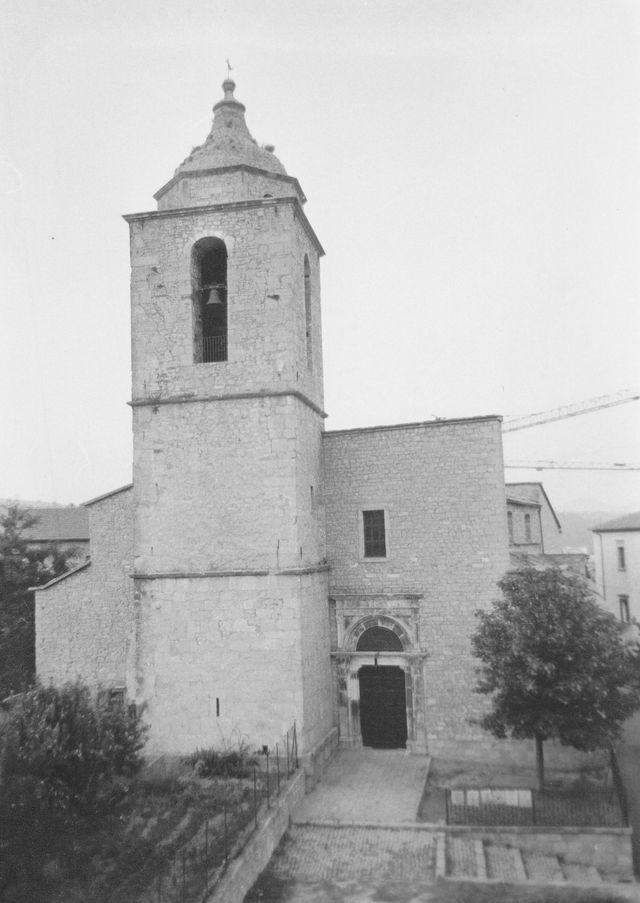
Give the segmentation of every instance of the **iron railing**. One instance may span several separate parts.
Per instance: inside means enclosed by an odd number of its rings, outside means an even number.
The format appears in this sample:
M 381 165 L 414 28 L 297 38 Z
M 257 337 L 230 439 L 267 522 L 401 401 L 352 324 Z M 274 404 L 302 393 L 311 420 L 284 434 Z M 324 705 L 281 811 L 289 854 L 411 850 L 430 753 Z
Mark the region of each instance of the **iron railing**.
M 202 340 L 202 358 L 203 362 L 222 362 L 227 360 L 227 355 L 228 351 L 227 344 L 227 336 L 223 335 L 221 336 L 204 336 Z
M 112 894 L 109 903 L 119 903 L 123 899 L 134 899 L 140 903 L 198 903 L 207 898 L 226 871 L 228 865 L 242 850 L 258 827 L 260 811 L 264 803 L 269 810 L 299 766 L 296 723 L 272 749 L 265 746 L 256 757 L 258 764 L 254 766 L 248 780 L 248 792 L 234 805 L 224 804 L 216 815 L 205 819 L 196 833 L 168 863 L 154 854 L 135 875 L 131 877 Z M 149 883 L 149 869 L 157 873 Z
M 579 791 L 554 789 L 536 790 L 446 790 L 446 820 L 448 825 L 500 826 L 581 827 L 623 827 L 625 823 L 624 812 L 615 789 L 593 787 Z

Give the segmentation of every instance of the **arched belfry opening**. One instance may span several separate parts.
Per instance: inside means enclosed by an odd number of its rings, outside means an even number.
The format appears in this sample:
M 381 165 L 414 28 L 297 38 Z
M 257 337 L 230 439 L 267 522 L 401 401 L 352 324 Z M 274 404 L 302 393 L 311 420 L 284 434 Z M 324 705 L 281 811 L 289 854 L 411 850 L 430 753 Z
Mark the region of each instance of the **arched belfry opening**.
M 214 237 L 208 237 L 200 240 L 193 246 L 191 263 L 194 305 L 194 359 L 196 363 L 222 362 L 228 359 L 227 252 L 224 240 Z
M 306 357 L 308 369 L 312 369 L 313 361 L 312 350 L 312 319 L 311 296 L 311 277 L 309 259 L 305 253 L 304 260 L 304 290 L 305 312 Z

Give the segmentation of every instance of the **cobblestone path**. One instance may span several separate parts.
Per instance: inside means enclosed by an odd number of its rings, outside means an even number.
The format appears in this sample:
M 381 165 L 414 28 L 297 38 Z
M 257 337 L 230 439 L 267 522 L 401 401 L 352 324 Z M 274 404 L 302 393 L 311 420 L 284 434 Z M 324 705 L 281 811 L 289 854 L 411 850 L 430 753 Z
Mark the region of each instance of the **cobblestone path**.
M 409 880 L 433 881 L 435 872 L 435 840 L 432 831 L 399 828 L 359 826 L 326 826 L 306 824 L 293 826 L 285 842 L 270 864 L 271 874 L 280 879 L 294 878 L 304 881 L 376 881 Z

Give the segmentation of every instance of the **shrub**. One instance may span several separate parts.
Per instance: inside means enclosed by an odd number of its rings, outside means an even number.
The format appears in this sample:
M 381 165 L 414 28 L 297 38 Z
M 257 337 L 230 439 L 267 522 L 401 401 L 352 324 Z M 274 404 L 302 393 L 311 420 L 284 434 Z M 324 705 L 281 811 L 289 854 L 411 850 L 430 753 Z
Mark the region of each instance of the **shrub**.
M 25 694 L 12 712 L 6 727 L 6 739 L 2 766 L 3 780 L 26 778 L 35 783 L 37 795 L 44 804 L 65 810 L 89 811 L 104 795 L 116 775 L 132 776 L 141 766 L 140 752 L 144 744 L 144 730 L 139 716 L 134 709 L 112 703 L 105 694 L 93 694 L 86 686 L 76 683 L 59 688 L 39 686 Z
M 236 749 L 220 751 L 213 748 L 199 749 L 185 759 L 185 762 L 193 768 L 196 775 L 203 777 L 242 778 L 250 775 L 256 763 L 255 758 L 251 757 L 243 745 Z

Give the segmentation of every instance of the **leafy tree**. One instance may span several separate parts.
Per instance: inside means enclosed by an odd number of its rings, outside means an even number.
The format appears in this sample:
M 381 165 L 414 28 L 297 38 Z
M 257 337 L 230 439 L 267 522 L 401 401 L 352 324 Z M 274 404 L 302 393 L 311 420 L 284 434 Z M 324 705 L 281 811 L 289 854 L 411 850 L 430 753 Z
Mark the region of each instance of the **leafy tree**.
M 499 583 L 504 598 L 493 603 L 493 610 L 477 612 L 479 623 L 472 640 L 472 649 L 482 663 L 477 692 L 492 695 L 493 710 L 481 719 L 480 724 L 498 738 L 535 739 L 539 789 L 544 785 L 543 741 L 553 738 L 580 750 L 610 749 L 620 736 L 624 720 L 640 706 L 640 644 L 625 626 L 595 603 L 591 589 L 582 578 L 556 569 L 540 570 L 525 568 L 507 574 Z
M 54 542 L 45 548 L 33 549 L 25 535 L 26 530 L 37 523 L 37 519 L 18 506 L 11 506 L 5 515 L 0 516 L 0 699 L 23 690 L 34 682 L 35 670 L 35 619 L 34 596 L 31 587 L 42 585 L 65 571 L 72 552 L 62 553 Z
M 132 776 L 139 770 L 146 732 L 137 709 L 112 700 L 106 692 L 93 692 L 80 682 L 59 688 L 39 685 L 23 694 L 11 711 L 5 731 L 1 770 L 3 780 L 36 779 L 39 783 L 41 797 L 50 805 L 66 810 L 92 810 L 116 775 Z
M 79 682 L 58 688 L 38 686 L 24 693 L 13 704 L 7 721 L 3 726 L 0 750 L 0 900 L 50 900 L 43 865 L 61 856 L 61 864 L 71 849 L 77 863 L 80 834 L 110 813 L 127 791 L 127 781 L 113 779 L 133 776 L 142 764 L 141 756 L 146 730 L 135 707 L 119 703 L 104 692 L 93 692 Z

